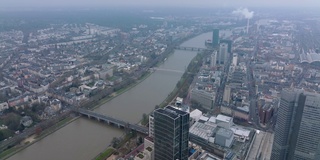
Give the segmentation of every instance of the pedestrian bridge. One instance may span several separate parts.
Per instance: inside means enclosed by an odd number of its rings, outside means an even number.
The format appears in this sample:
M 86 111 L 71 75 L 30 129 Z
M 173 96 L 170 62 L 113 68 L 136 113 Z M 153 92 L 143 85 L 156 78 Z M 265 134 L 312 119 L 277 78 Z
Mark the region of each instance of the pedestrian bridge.
M 195 51 L 203 51 L 208 49 L 205 48 L 191 47 L 178 46 L 176 47 L 175 48 L 175 49 L 180 50 Z
M 94 119 L 98 121 L 107 123 L 108 124 L 113 126 L 117 126 L 119 128 L 125 129 L 127 128 L 143 134 L 148 134 L 148 128 L 137 124 L 132 124 L 128 122 L 123 121 L 112 117 L 101 114 L 88 110 L 81 108 L 76 108 L 78 109 L 74 109 L 74 111 L 80 114 L 80 115 L 88 117 L 90 119 Z

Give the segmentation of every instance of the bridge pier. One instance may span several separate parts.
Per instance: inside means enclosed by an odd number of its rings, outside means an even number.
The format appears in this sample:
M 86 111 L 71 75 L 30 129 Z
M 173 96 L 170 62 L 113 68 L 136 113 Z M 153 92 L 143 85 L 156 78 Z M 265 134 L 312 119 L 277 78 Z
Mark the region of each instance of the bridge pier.
M 91 111 L 83 109 L 80 109 L 75 112 L 78 112 L 79 114 L 80 115 L 88 117 L 88 119 L 94 119 L 98 121 L 106 123 L 109 125 L 120 128 L 121 129 L 127 129 L 143 133 L 143 134 L 147 134 L 148 133 L 148 129 L 147 127 L 143 127 L 136 124 L 131 124 L 127 122 L 110 117 Z

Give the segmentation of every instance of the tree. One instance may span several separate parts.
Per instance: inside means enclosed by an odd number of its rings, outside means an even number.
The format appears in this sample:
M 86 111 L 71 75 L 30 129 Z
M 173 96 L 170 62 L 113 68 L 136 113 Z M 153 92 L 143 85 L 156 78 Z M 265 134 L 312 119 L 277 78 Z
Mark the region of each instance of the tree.
M 137 145 L 139 145 L 143 143 L 143 139 L 140 135 L 137 140 Z
M 9 129 L 15 131 L 19 128 L 21 116 L 18 115 L 14 113 L 9 113 L 8 115 L 7 113 L 6 119 L 5 117 L 4 123 L 7 127 L 8 126 Z
M 5 138 L 5 136 L 3 132 L 1 130 L 0 133 L 0 141 L 4 140 Z
M 180 88 L 181 86 L 181 81 L 178 81 L 176 85 L 177 88 Z
M 36 102 L 34 103 L 33 103 L 31 108 L 32 112 L 38 113 L 36 112 L 43 111 L 45 108 L 45 104 L 43 103 Z
M 42 131 L 42 128 L 41 127 L 37 127 L 35 131 L 36 136 L 37 135 L 40 135 Z
M 142 124 L 146 124 L 148 121 L 148 115 L 145 113 L 143 113 L 142 118 Z
M 113 148 L 117 148 L 120 142 L 119 138 L 115 137 L 114 137 L 111 142 Z

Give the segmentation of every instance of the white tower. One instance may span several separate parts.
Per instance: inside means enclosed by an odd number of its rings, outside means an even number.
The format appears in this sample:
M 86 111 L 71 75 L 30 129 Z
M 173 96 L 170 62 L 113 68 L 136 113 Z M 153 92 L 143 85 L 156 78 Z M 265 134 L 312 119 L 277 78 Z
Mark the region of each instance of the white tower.
M 214 51 L 211 55 L 210 64 L 210 68 L 212 68 L 216 66 L 217 56 L 217 51 Z
M 249 23 L 250 19 L 248 17 L 247 22 L 246 32 L 248 35 L 249 31 Z
M 233 66 L 237 66 L 238 60 L 238 55 L 235 53 L 233 53 L 232 62 Z

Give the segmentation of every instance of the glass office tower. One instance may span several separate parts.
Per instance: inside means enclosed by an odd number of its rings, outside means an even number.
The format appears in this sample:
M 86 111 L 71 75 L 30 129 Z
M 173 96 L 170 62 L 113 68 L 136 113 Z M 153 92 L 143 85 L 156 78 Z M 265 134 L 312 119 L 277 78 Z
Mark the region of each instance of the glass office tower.
M 155 156 L 155 160 L 187 160 L 188 158 L 189 123 L 189 113 L 176 109 L 170 106 L 163 109 L 161 108 L 154 111 L 154 136 Z
M 273 160 L 317 160 L 316 156 L 319 155 L 320 134 L 320 95 L 315 93 L 303 92 L 302 90 L 292 89 L 286 89 L 282 91 L 280 104 L 277 115 L 277 119 L 273 144 L 271 158 Z

